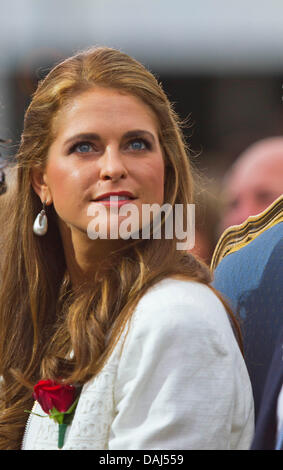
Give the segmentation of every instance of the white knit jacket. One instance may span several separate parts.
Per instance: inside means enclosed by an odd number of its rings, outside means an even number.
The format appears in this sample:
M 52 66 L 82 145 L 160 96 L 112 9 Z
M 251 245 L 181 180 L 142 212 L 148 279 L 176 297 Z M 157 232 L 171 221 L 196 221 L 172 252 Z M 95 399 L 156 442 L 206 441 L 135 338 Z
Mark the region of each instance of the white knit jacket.
M 171 279 L 165 279 L 149 290 L 140 301 L 130 323 L 128 334 L 121 337 L 103 370 L 83 387 L 72 424 L 68 426 L 63 449 L 87 450 L 92 449 L 126 450 L 139 449 L 145 450 L 206 449 L 249 449 L 254 429 L 253 399 L 250 381 L 245 364 L 235 339 L 225 310 L 219 300 L 209 287 L 196 282 Z M 51 419 L 30 415 L 23 440 L 23 449 L 57 449 L 58 425 Z M 37 414 L 45 415 L 37 402 L 33 410 Z

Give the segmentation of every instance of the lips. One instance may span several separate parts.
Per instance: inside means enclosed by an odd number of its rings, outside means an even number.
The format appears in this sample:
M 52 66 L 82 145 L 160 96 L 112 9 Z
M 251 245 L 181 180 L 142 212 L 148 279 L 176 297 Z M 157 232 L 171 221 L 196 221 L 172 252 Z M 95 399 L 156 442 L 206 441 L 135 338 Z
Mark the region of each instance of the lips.
M 105 193 L 100 195 L 94 199 L 94 202 L 101 204 L 105 207 L 108 208 L 119 208 L 124 205 L 132 203 L 135 199 L 137 199 L 133 194 L 133 193 L 126 191 L 120 191 L 118 192 L 113 192 Z
M 113 197 L 114 200 L 113 203 L 116 199 L 118 202 L 123 201 L 130 201 L 136 199 L 136 198 L 131 192 L 125 191 L 122 191 L 118 192 L 113 192 L 105 193 L 101 195 L 94 199 L 95 202 L 110 202 Z

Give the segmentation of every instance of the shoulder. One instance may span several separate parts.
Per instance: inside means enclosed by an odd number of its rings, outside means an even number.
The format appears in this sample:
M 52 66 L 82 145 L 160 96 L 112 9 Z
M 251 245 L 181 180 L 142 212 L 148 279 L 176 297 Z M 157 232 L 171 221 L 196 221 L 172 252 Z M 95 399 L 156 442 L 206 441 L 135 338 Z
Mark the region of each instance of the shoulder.
M 249 380 L 245 366 L 221 302 L 210 288 L 197 282 L 169 279 L 159 282 L 142 297 L 132 317 L 118 365 L 113 395 L 117 412 L 112 427 L 111 448 L 128 448 L 125 443 L 128 438 L 130 448 L 150 449 L 201 448 L 228 448 L 239 445 L 239 438 L 246 441 L 250 439 L 252 410 L 252 400 Z
M 283 255 L 283 194 L 265 211 L 258 215 L 250 217 L 241 225 L 228 228 L 223 234 L 216 247 L 212 260 L 211 269 L 214 273 L 213 285 L 232 301 L 233 309 L 238 308 L 238 302 L 242 301 L 241 312 L 246 316 L 244 305 L 252 299 L 256 302 L 258 313 L 266 311 L 263 306 L 270 311 L 276 311 L 282 300 L 282 291 L 281 287 L 283 267 L 282 259 Z M 245 295 L 253 292 L 253 297 Z M 268 289 L 269 295 L 264 295 Z
M 283 235 L 283 194 L 263 212 L 255 216 L 251 216 L 244 222 L 240 225 L 230 227 L 226 229 L 220 238 L 214 252 L 211 264 L 212 270 L 215 270 L 222 260 L 229 255 L 241 252 L 246 259 L 246 254 L 252 255 L 256 258 L 258 254 L 257 251 L 264 247 L 264 251 L 268 250 L 270 252 L 277 246 L 278 242 L 282 243 Z M 227 259 L 232 260 L 231 255 Z
M 225 310 L 222 304 L 211 288 L 206 285 L 196 281 L 168 278 L 159 282 L 154 286 L 143 296 L 138 305 L 137 310 L 142 310 L 147 312 L 151 309 L 163 310 L 165 317 L 170 316 L 173 308 L 178 312 L 180 316 L 187 318 L 189 314 L 203 317 L 209 321 L 213 321 L 213 315 L 222 316 Z
M 172 336 L 178 337 L 186 339 L 197 331 L 201 334 L 209 331 L 211 333 L 215 332 L 216 335 L 230 335 L 232 331 L 226 311 L 222 303 L 214 293 L 212 289 L 206 285 L 193 281 L 168 278 L 161 281 L 147 291 L 145 295 L 141 298 L 133 315 L 132 324 L 132 328 L 136 334 L 158 336 L 158 339 L 166 337 L 169 335 L 172 342 Z
M 123 342 L 117 376 L 119 384 L 131 381 L 136 381 L 138 376 L 142 377 L 141 383 L 155 374 L 164 381 L 167 376 L 174 377 L 181 383 L 196 374 L 200 374 L 205 383 L 210 381 L 209 376 L 226 377 L 232 384 L 234 380 L 239 380 L 245 389 L 249 384 L 246 368 L 225 309 L 222 303 L 209 287 L 198 282 L 169 279 L 165 279 L 154 286 L 143 296 L 133 314 Z

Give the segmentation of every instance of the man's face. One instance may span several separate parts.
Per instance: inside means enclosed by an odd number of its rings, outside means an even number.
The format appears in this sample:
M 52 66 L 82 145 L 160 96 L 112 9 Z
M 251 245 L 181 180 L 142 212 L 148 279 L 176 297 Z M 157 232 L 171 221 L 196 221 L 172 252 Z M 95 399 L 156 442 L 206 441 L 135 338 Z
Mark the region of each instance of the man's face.
M 227 207 L 221 228 L 224 229 L 233 225 L 238 225 L 244 222 L 249 216 L 258 214 L 264 210 L 278 198 L 283 192 L 283 143 L 280 148 L 271 150 L 266 149 L 258 150 L 258 155 L 251 154 L 241 161 L 235 168 L 231 175 L 228 179 L 226 185 Z

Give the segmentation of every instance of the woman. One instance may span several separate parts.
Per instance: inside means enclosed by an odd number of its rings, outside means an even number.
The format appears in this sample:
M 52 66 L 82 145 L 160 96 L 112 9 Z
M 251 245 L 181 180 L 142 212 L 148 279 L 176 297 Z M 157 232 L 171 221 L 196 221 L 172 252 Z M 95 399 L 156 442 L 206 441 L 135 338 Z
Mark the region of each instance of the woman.
M 39 384 L 32 388 L 41 378 L 63 384 L 66 393 L 74 387 L 77 392 L 65 408 L 55 405 L 58 412 L 70 408 L 72 420 L 60 445 L 65 449 L 235 449 L 249 447 L 253 430 L 253 405 L 248 375 L 223 304 L 209 286 L 210 275 L 206 267 L 184 251 L 176 249 L 177 237 L 145 238 L 109 237 L 114 225 L 102 217 L 99 238 L 89 236 L 89 225 L 98 209 L 102 214 L 118 213 L 114 230 L 120 228 L 127 218 L 118 212 L 129 203 L 138 211 L 138 231 L 143 230 L 142 208 L 147 204 L 181 204 L 185 207 L 192 202 L 193 180 L 178 120 L 157 80 L 140 64 L 125 54 L 109 48 L 96 48 L 78 54 L 57 65 L 40 84 L 26 113 L 21 145 L 18 154 L 18 189 L 8 221 L 10 226 L 6 247 L 7 258 L 3 264 L 0 303 L 1 337 L 0 357 L 3 380 L 2 391 L 0 444 L 2 449 L 57 449 L 58 422 L 37 415 L 52 414 L 53 404 L 43 403 Z M 24 411 L 33 409 L 28 421 Z M 33 408 L 34 396 L 38 400 Z

